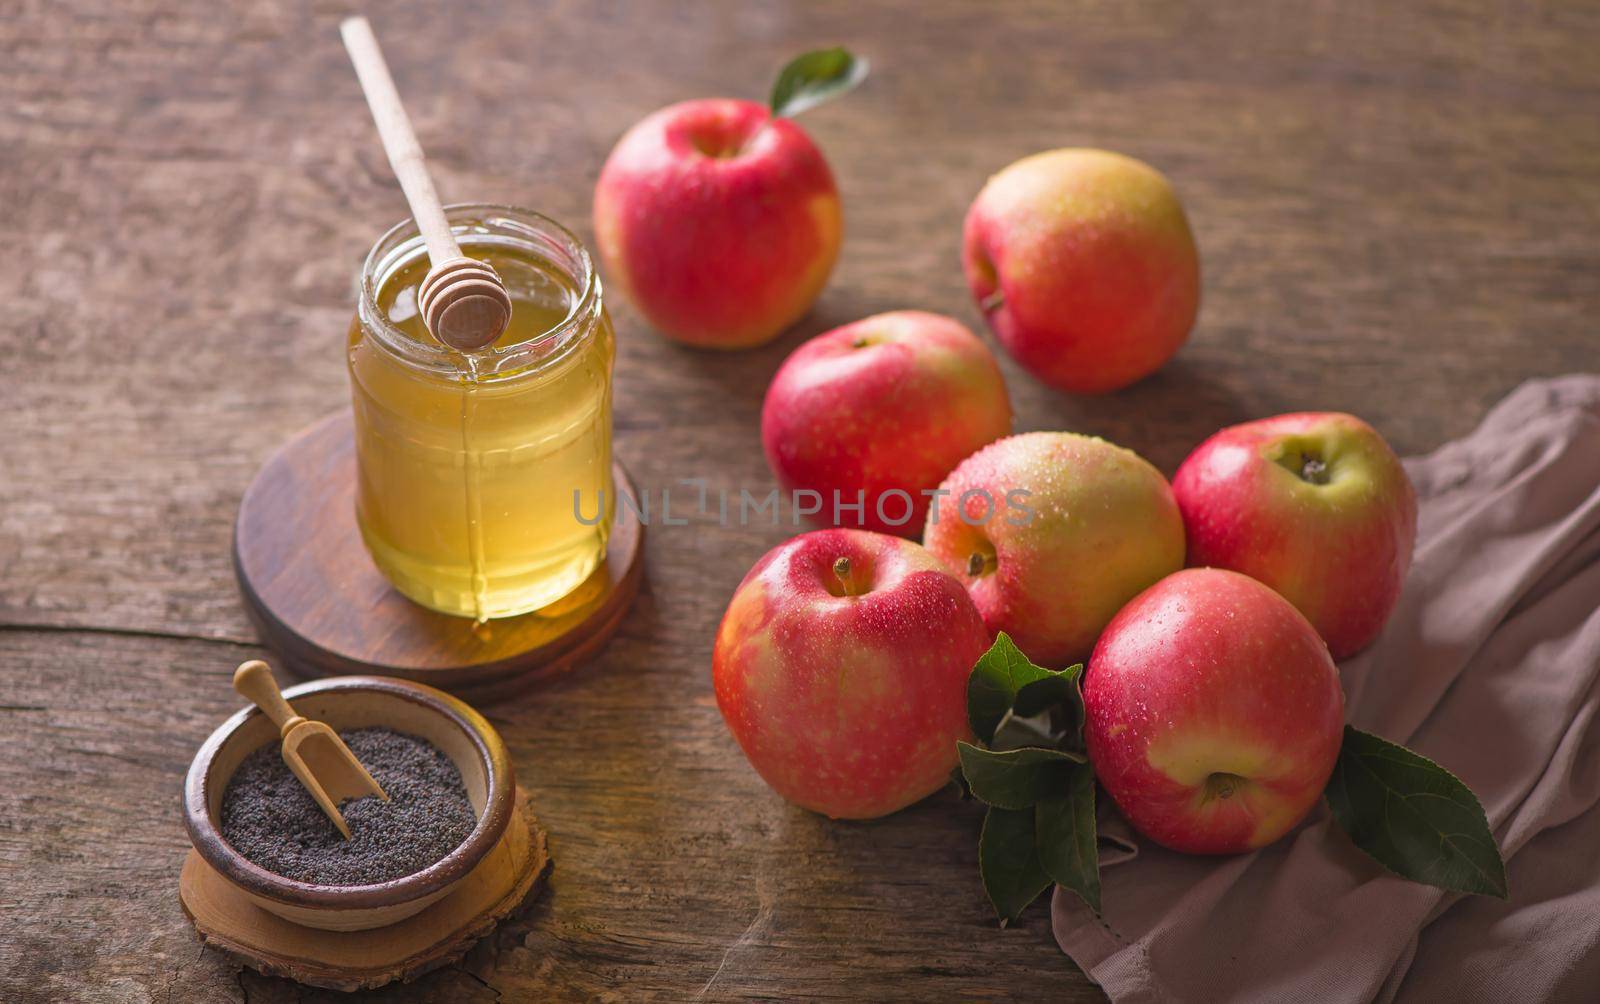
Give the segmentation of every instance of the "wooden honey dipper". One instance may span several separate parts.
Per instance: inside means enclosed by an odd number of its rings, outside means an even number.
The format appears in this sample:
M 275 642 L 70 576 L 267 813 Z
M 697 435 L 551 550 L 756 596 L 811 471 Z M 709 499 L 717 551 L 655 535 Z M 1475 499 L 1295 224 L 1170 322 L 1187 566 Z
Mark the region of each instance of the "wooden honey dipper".
M 341 23 L 341 34 L 366 97 L 389 160 L 425 242 L 431 266 L 418 290 L 418 306 L 427 329 L 443 344 L 464 352 L 479 350 L 498 340 L 510 321 L 512 304 L 501 278 L 490 265 L 463 255 L 454 237 L 426 167 L 423 154 L 368 20 L 363 17 L 350 17 Z
M 233 688 L 261 709 L 279 729 L 282 744 L 281 754 L 288 767 L 347 840 L 352 835 L 338 806 L 345 800 L 372 795 L 388 801 L 388 796 L 339 736 L 326 723 L 309 720 L 299 715 L 284 698 L 267 664 L 257 659 L 240 664 L 233 676 Z

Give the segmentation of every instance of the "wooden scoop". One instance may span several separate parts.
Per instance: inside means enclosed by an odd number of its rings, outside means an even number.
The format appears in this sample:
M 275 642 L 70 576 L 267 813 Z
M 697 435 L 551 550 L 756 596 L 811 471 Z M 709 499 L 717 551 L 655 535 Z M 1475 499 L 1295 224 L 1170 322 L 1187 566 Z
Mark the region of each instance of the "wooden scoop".
M 462 255 L 426 168 L 421 149 L 367 19 L 352 16 L 341 23 L 341 33 L 379 131 L 385 150 L 427 247 L 431 266 L 418 290 L 418 305 L 426 327 L 442 343 L 463 352 L 485 348 L 495 342 L 509 325 L 512 303 L 500 277 L 489 264 Z
M 252 701 L 279 727 L 282 743 L 281 752 L 285 763 L 347 840 L 350 832 L 338 806 L 347 799 L 375 795 L 387 801 L 388 796 L 347 746 L 327 724 L 309 720 L 297 714 L 283 697 L 267 664 L 257 659 L 241 664 L 234 673 L 233 684 L 235 690 Z

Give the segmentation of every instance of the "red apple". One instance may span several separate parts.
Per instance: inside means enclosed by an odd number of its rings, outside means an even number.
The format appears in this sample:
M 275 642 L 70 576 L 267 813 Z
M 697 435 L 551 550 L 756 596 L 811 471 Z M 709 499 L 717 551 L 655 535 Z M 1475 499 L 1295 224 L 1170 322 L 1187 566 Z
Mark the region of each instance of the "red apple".
M 950 317 L 918 311 L 879 314 L 826 332 L 801 345 L 784 363 L 769 386 L 762 411 L 762 438 L 768 463 L 786 491 L 812 490 L 824 499 L 819 521 L 914 537 L 921 534 L 932 490 L 963 458 L 1009 431 L 1012 413 L 1002 377 L 990 350 L 964 326 Z
M 693 346 L 735 348 L 764 343 L 803 315 L 824 286 L 838 254 L 842 235 L 842 208 L 832 172 L 809 136 L 791 119 L 774 117 L 764 105 L 743 100 L 711 99 L 677 103 L 648 116 L 623 135 L 604 165 L 595 193 L 594 223 L 598 248 L 607 277 L 620 285 L 647 320 L 664 334 Z
M 989 180 L 966 215 L 962 264 L 972 293 L 1004 348 L 1037 378 L 1057 388 L 1080 393 L 1104 393 L 1124 387 L 1155 371 L 1183 345 L 1194 323 L 1200 300 L 1198 255 L 1184 209 L 1164 175 L 1138 160 L 1099 149 L 1060 149 L 1020 159 Z
M 1363 649 L 1378 635 L 1397 601 L 1411 559 L 1416 530 L 1417 506 L 1414 490 L 1398 458 L 1378 433 L 1359 418 L 1339 413 L 1297 413 L 1246 423 L 1218 431 L 1184 461 L 1173 484 L 1187 530 L 1189 564 L 1232 568 L 1266 583 L 1295 605 L 1321 633 L 1336 659 Z
M 1030 660 L 1057 668 L 1086 658 L 1104 626 L 1129 599 L 1183 565 L 1183 525 L 1168 483 L 1154 467 L 1133 452 L 1097 438 L 1062 432 L 1038 432 L 1013 436 L 989 445 L 960 464 L 940 487 L 949 494 L 930 513 L 924 536 L 927 547 L 964 581 L 991 632 L 1006 631 Z
M 756 770 L 784 799 L 835 818 L 873 818 L 901 809 L 944 786 L 957 762 L 956 740 L 971 738 L 965 706 L 969 671 L 989 645 L 988 633 L 965 591 L 920 545 L 899 538 L 860 530 L 832 529 L 802 534 L 774 548 L 754 566 L 737 589 L 717 633 L 713 656 L 714 691 L 724 720 Z
M 1089 661 L 1084 684 L 1087 750 L 1097 778 L 1131 824 L 1152 841 L 1181 852 L 1215 854 L 1243 852 L 1269 844 L 1293 828 L 1318 801 L 1334 766 L 1342 740 L 1344 709 L 1339 674 L 1317 632 L 1295 608 L 1272 590 L 1245 575 L 1218 569 L 1189 569 L 1170 575 L 1131 601 L 1106 628 Z

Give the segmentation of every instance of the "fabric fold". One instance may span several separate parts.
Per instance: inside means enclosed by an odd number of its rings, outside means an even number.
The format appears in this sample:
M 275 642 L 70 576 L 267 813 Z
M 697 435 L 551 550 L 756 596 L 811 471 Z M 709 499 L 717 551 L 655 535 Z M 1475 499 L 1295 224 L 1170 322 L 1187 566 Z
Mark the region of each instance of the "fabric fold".
M 1405 463 L 1419 496 L 1418 544 L 1402 597 L 1378 642 L 1340 666 L 1351 724 L 1414 748 L 1452 770 L 1479 795 L 1508 863 L 1512 898 L 1462 897 L 1397 878 L 1355 848 L 1322 808 L 1288 838 L 1247 856 L 1213 859 L 1177 855 L 1140 840 L 1137 859 L 1103 869 L 1103 918 L 1057 888 L 1051 916 L 1058 944 L 1117 1002 L 1256 1000 L 1293 1001 L 1588 999 L 1600 983 L 1600 671 L 1600 376 L 1577 375 L 1523 384 L 1490 412 L 1472 434 Z M 1117 819 L 1107 829 L 1127 833 Z

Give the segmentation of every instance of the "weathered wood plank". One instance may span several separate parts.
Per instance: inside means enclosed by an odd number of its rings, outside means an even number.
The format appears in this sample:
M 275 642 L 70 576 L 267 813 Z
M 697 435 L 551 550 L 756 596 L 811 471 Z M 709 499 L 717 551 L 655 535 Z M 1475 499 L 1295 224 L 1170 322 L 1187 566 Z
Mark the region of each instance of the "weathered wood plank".
M 1003 359 L 1022 428 L 1064 427 L 1105 434 L 1168 469 L 1219 424 L 1294 408 L 1342 408 L 1367 416 L 1405 453 L 1465 432 L 1491 402 L 1523 378 L 1596 366 L 1600 252 L 1598 5 L 1447 1 L 1353 9 L 1348 5 L 704 3 L 502 5 L 451 4 L 452 50 L 438 53 L 438 5 L 385 3 L 378 28 L 446 198 L 509 201 L 542 209 L 588 236 L 589 188 L 611 143 L 636 118 L 668 101 L 717 93 L 761 97 L 773 70 L 799 47 L 843 41 L 874 59 L 875 75 L 859 93 L 806 119 L 841 179 L 849 232 L 837 274 L 810 317 L 771 347 L 732 356 L 688 352 L 656 339 L 619 300 L 617 449 L 643 488 L 703 476 L 713 490 L 770 487 L 755 433 L 762 391 L 777 362 L 805 336 L 873 311 L 916 305 L 977 322 L 956 265 L 960 217 L 987 175 L 1018 156 L 1058 144 L 1108 145 L 1166 169 L 1188 205 L 1202 249 L 1206 301 L 1195 336 L 1176 362 L 1152 379 L 1108 399 L 1073 399 L 1044 390 Z M 227 564 L 232 517 L 251 472 L 285 437 L 345 402 L 340 339 L 351 308 L 351 277 L 367 244 L 404 211 L 334 32 L 340 9 L 298 0 L 260 0 L 225 11 L 198 0 L 20 0 L 0 18 L 0 212 L 15 261 L 0 274 L 0 629 L 0 726 L 0 998 L 31 1000 L 295 1000 L 294 986 L 235 974 L 189 939 L 171 889 L 183 846 L 176 791 L 193 746 L 235 703 L 224 677 L 253 647 Z M 743 764 L 712 707 L 707 666 L 713 625 L 746 567 L 792 528 L 718 528 L 706 517 L 651 531 L 645 596 L 600 663 L 549 690 L 495 710 L 553 838 L 555 886 L 522 923 L 397 1000 L 491 1000 L 497 993 L 567 997 L 1086 997 L 1095 991 L 1053 947 L 1037 907 L 1018 931 L 994 931 L 976 879 L 976 812 L 946 796 L 871 826 L 830 824 L 782 805 Z M 112 663 L 141 689 L 111 690 Z
M 478 980 L 453 971 L 426 977 L 397 998 L 422 1001 L 488 984 L 508 995 L 587 997 L 615 990 L 626 996 L 684 997 L 710 984 L 713 997 L 752 995 L 863 998 L 1006 996 L 1025 974 L 1060 997 L 1094 999 L 1075 968 L 1050 944 L 1046 911 L 1037 907 L 1017 930 L 996 931 L 976 876 L 976 839 L 982 808 L 946 792 L 907 812 L 872 824 L 835 824 L 781 802 L 745 766 L 698 680 L 654 665 L 651 641 L 636 632 L 615 642 L 602 661 L 527 700 L 490 708 L 549 837 L 556 865 L 550 888 L 522 920 L 504 926 L 463 963 Z M 60 999 L 122 985 L 129 1000 L 198 1000 L 232 984 L 229 965 L 214 951 L 199 952 L 176 901 L 175 881 L 187 843 L 179 821 L 180 781 L 197 744 L 238 702 L 227 685 L 231 667 L 254 650 L 229 644 L 82 633 L 0 631 L 0 666 L 6 667 L 0 726 L 0 870 L 8 876 L 0 909 L 0 998 Z M 277 982 L 247 976 L 242 986 L 276 1000 Z
M 1206 301 L 1193 343 L 1159 376 L 1110 399 L 1072 399 L 1043 389 L 1005 362 L 1023 428 L 1066 426 L 1111 435 L 1169 468 L 1219 422 L 1296 407 L 1340 407 L 1364 414 L 1409 452 L 1465 431 L 1489 403 L 1524 377 L 1593 364 L 1596 248 L 1597 76 L 1581 45 L 1600 25 L 1593 5 L 1538 9 L 1506 4 L 1481 17 L 1456 4 L 1359 13 L 1324 4 L 1298 16 L 1275 8 L 916 5 L 913 16 L 875 5 L 566 6 L 517 11 L 476 3 L 450 18 L 461 39 L 453 53 L 432 53 L 428 9 L 387 5 L 382 30 L 446 193 L 539 206 L 587 235 L 590 186 L 608 146 L 632 120 L 667 100 L 718 92 L 759 96 L 782 55 L 805 43 L 842 38 L 874 56 L 879 70 L 863 91 L 809 120 L 845 190 L 849 235 L 837 275 L 810 318 L 768 350 L 728 357 L 686 352 L 656 338 L 620 303 L 619 451 L 645 485 L 730 473 L 764 486 L 753 422 L 767 375 L 800 338 L 866 312 L 916 304 L 977 322 L 955 263 L 960 216 L 988 173 L 1026 152 L 1061 143 L 1101 144 L 1143 156 L 1170 172 L 1190 209 L 1203 251 Z M 0 26 L 8 102 L 0 110 L 0 196 L 10 229 L 38 249 L 34 267 L 0 270 L 8 431 L 0 489 L 0 622 L 150 627 L 242 640 L 250 636 L 231 590 L 226 547 L 233 508 L 253 468 L 285 437 L 346 400 L 339 339 L 351 308 L 350 279 L 368 242 L 403 211 L 327 13 L 291 3 L 251 3 L 236 17 L 199 17 L 206 4 L 151 0 L 77 17 L 68 4 L 36 5 Z M 682 541 L 661 535 L 662 569 L 678 568 Z M 484 123 L 474 143 L 461 124 Z

